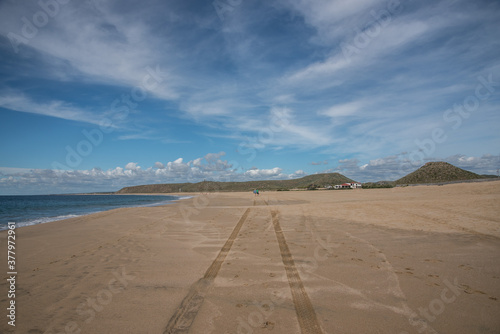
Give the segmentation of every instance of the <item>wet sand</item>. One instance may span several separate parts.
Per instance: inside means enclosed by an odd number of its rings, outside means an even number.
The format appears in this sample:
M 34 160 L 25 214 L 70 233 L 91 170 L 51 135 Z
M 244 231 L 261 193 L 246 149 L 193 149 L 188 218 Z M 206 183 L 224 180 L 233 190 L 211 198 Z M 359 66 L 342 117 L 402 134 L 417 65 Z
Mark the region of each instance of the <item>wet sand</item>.
M 222 193 L 203 195 L 161 207 L 119 209 L 72 219 L 16 229 L 16 333 L 377 333 L 500 333 L 500 182 L 481 183 L 366 190 L 265 192 L 256 197 L 251 193 Z M 13 331 L 7 323 L 8 291 L 7 276 L 5 268 L 0 285 L 0 307 L 3 311 L 0 333 Z M 0 232 L 0 256 L 7 267 L 7 233 Z

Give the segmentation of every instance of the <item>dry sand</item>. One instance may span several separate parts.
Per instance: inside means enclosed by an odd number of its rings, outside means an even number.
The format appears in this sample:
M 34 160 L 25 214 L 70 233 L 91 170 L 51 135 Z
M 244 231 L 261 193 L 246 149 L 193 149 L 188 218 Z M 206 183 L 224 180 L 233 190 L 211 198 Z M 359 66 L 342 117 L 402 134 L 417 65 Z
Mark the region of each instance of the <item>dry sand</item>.
M 175 333 L 500 333 L 500 182 L 481 183 L 366 190 L 290 192 L 265 192 L 256 198 L 252 193 L 223 193 L 199 196 L 170 205 L 159 207 L 120 209 L 62 221 L 17 229 L 16 333 L 162 333 L 166 330 Z M 13 328 L 7 325 L 7 282 L 6 277 L 0 284 L 0 307 L 3 311 L 0 332 L 9 332 Z M 6 263 L 6 231 L 0 234 L 0 258 Z

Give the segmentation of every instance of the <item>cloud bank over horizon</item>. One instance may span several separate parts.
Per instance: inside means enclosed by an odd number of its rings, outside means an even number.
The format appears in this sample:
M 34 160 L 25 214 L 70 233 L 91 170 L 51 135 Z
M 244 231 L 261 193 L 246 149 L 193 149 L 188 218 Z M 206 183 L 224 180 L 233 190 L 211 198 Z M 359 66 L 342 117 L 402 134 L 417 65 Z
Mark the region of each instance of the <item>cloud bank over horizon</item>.
M 480 174 L 495 174 L 499 166 L 500 44 L 496 35 L 500 27 L 500 3 L 496 1 L 424 1 L 370 0 L 354 2 L 314 0 L 232 1 L 143 1 L 91 0 L 81 1 L 0 1 L 0 140 L 0 194 L 79 192 L 116 190 L 123 186 L 150 183 L 186 182 L 229 177 L 238 180 L 288 178 L 328 171 L 339 172 L 359 181 L 394 180 L 429 161 L 445 161 Z
M 166 183 L 195 183 L 203 181 L 228 182 L 239 182 L 259 180 L 274 180 L 295 179 L 308 175 L 302 170 L 298 170 L 292 173 L 284 173 L 282 168 L 259 169 L 255 167 L 245 170 L 239 167 L 237 161 L 233 163 L 220 159 L 226 152 L 208 153 L 205 157 L 185 162 L 183 157 L 166 163 L 157 162 L 151 167 L 143 168 L 135 162 L 128 163 L 124 166 L 106 170 L 95 168 L 88 170 L 19 169 L 11 168 L 0 168 L 0 187 L 10 189 L 11 194 L 26 194 L 26 190 L 31 194 L 43 194 L 47 192 L 39 189 L 57 189 L 59 193 L 75 193 L 75 188 L 80 190 L 76 192 L 105 192 L 116 191 L 124 187 L 136 185 Z M 421 167 L 414 167 L 411 161 L 397 156 L 390 156 L 362 164 L 356 159 L 349 159 L 341 160 L 336 168 L 323 170 L 316 173 L 339 173 L 359 182 L 394 181 Z M 455 155 L 442 160 L 461 168 L 483 175 L 496 175 L 497 171 L 496 167 L 500 162 L 500 155 L 496 156 L 487 155 L 480 157 L 470 157 Z

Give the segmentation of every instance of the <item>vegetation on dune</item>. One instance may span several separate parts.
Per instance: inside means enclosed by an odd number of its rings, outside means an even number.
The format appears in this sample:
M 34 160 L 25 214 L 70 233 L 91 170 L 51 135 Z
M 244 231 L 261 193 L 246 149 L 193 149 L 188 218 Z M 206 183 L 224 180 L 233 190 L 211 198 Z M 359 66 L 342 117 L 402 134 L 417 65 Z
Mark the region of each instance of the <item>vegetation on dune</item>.
M 445 162 L 429 162 L 415 171 L 394 182 L 397 184 L 414 184 L 435 183 L 457 181 L 464 181 L 484 178 L 484 177 L 475 173 L 461 169 Z
M 394 186 L 394 181 L 380 181 L 378 182 L 373 182 L 363 183 L 362 187 L 364 188 L 362 189 L 370 189 L 389 188 L 393 188 Z
M 237 182 L 222 182 L 206 181 L 195 183 L 157 184 L 134 186 L 124 188 L 115 193 L 121 194 L 132 193 L 166 193 L 189 192 L 212 192 L 223 191 L 221 192 L 251 191 L 258 189 L 264 191 L 314 190 L 325 187 L 329 188 L 344 183 L 353 183 L 354 181 L 339 173 L 328 173 L 324 174 L 315 174 L 296 179 L 284 180 L 272 180 Z M 364 189 L 390 188 L 403 185 L 456 182 L 497 177 L 493 175 L 480 175 L 462 169 L 445 162 L 429 162 L 415 171 L 396 181 L 388 181 L 370 182 L 362 184 Z
M 251 191 L 255 189 L 266 191 L 281 191 L 293 189 L 315 189 L 329 185 L 334 185 L 354 181 L 338 173 L 330 173 L 326 174 L 319 174 L 309 175 L 298 179 L 284 180 L 246 181 L 248 182 L 221 182 L 205 181 L 197 183 L 158 184 L 144 185 L 123 188 L 117 192 L 118 194 L 127 193 L 163 193 L 186 192 L 206 192 L 225 191 L 229 192 L 234 191 Z

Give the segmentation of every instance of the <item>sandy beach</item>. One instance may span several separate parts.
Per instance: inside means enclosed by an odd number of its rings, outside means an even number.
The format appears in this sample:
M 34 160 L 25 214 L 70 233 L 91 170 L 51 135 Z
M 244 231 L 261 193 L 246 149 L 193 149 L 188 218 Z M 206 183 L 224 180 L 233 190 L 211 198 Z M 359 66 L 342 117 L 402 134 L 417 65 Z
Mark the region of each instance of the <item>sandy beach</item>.
M 264 192 L 257 196 L 250 193 L 224 193 L 202 194 L 166 206 L 119 209 L 61 221 L 16 229 L 16 240 L 15 327 L 8 325 L 7 230 L 0 233 L 0 257 L 4 262 L 0 285 L 1 333 L 356 333 L 500 333 L 500 181 L 491 182 L 362 190 Z

